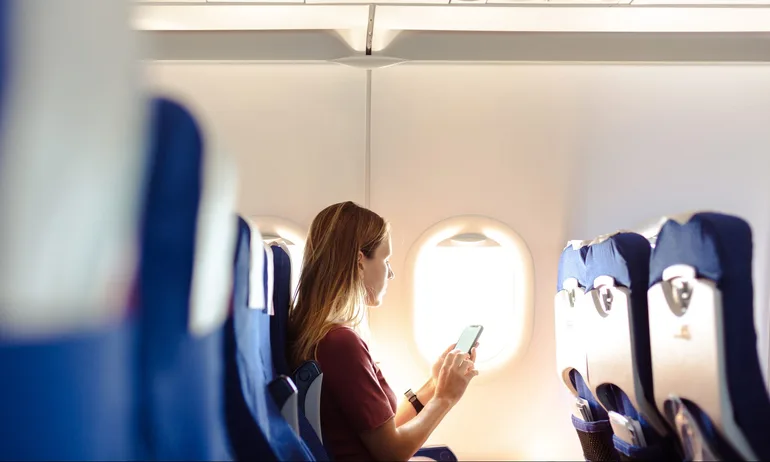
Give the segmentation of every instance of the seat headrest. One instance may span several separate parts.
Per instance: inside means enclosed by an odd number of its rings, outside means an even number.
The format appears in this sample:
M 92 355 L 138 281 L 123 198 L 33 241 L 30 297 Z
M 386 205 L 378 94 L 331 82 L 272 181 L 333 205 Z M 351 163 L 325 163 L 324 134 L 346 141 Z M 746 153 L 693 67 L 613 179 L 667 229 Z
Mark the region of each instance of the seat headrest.
M 268 260 L 268 250 L 258 227 L 254 222 L 247 218 L 241 217 L 242 226 L 247 226 L 248 230 L 241 229 L 241 232 L 248 232 L 250 237 L 249 239 L 250 257 L 249 274 L 248 307 L 252 309 L 263 309 L 267 308 L 268 297 L 267 289 L 272 285 L 266 283 L 265 278 L 272 280 L 269 275 L 272 271 L 272 260 Z
M 194 270 L 191 290 L 190 323 L 191 332 L 200 335 L 205 335 L 223 324 L 228 316 L 233 280 L 232 256 L 235 250 L 237 234 L 237 217 L 236 213 L 237 193 L 237 172 L 232 160 L 218 145 L 208 145 L 204 159 L 203 189 L 198 213 Z
M 274 259 L 273 250 L 269 244 L 263 243 L 265 259 L 264 278 L 262 282 L 264 285 L 265 297 L 264 304 L 264 308 L 267 314 L 271 316 L 274 315 L 274 298 L 275 276 Z M 251 304 L 250 307 L 254 307 Z
M 235 248 L 236 228 L 235 204 L 237 187 L 234 168 L 220 150 L 206 138 L 190 112 L 177 102 L 159 97 L 153 103 L 153 164 L 145 221 L 145 284 L 155 284 L 155 275 L 164 277 L 164 286 L 152 288 L 171 292 L 186 291 L 189 298 L 189 310 L 187 321 L 189 331 L 194 335 L 203 336 L 221 326 L 227 316 L 232 285 L 232 256 Z
M 136 232 L 146 156 L 143 138 L 144 99 L 140 90 L 138 54 L 135 49 L 135 33 L 129 28 L 130 2 L 25 0 L 2 3 L 4 8 L 12 8 L 13 19 L 6 21 L 10 35 L 3 42 L 13 62 L 1 65 L 6 75 L 0 129 L 0 323 L 5 330 L 44 335 L 101 325 L 124 315 L 136 269 Z
M 585 257 L 586 269 L 586 287 L 593 288 L 595 279 L 600 276 L 609 276 L 613 277 L 617 285 L 623 286 L 633 290 L 641 290 L 646 294 L 651 247 L 649 242 L 643 235 L 627 232 L 622 232 L 613 235 L 595 244 L 589 246 Z
M 662 227 L 659 233 L 656 247 L 653 252 L 650 264 L 649 285 L 654 285 L 662 280 L 665 269 L 671 266 L 681 264 L 692 266 L 699 276 L 715 281 L 720 289 L 724 290 L 724 285 L 741 287 L 743 293 L 752 294 L 752 254 L 753 248 L 751 226 L 745 221 L 738 217 L 711 212 L 696 213 L 687 221 L 683 223 L 675 220 L 668 220 Z
M 588 247 L 580 247 L 576 249 L 569 244 L 563 251 L 560 257 L 558 269 L 557 284 L 557 293 L 565 289 L 565 282 L 569 279 L 573 279 L 577 281 L 579 287 L 587 287 L 586 278 L 585 259 Z

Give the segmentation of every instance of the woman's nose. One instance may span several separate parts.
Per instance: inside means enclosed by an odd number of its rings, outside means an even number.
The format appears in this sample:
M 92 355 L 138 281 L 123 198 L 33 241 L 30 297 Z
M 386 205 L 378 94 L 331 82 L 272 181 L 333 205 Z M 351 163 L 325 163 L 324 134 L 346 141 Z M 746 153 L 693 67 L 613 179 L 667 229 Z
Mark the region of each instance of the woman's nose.
M 388 279 L 392 280 L 393 278 L 394 280 L 395 275 L 393 271 L 389 266 L 388 268 Z

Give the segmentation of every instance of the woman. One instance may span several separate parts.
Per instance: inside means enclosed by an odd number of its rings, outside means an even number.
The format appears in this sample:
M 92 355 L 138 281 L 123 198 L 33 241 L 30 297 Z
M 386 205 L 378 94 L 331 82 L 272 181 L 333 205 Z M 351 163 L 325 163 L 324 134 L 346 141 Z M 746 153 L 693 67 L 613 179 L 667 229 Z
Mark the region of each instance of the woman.
M 289 317 L 289 353 L 293 368 L 307 360 L 316 359 L 324 374 L 321 397 L 321 421 L 324 442 L 334 460 L 408 460 L 422 446 L 444 417 L 463 395 L 471 379 L 479 374 L 474 366 L 475 346 L 470 355 L 448 349 L 432 368 L 431 378 L 414 394 L 410 390 L 398 406 L 395 395 L 370 355 L 366 344 L 356 331 L 367 309 L 381 304 L 388 282 L 394 275 L 390 267 L 391 241 L 388 223 L 375 213 L 348 201 L 329 206 L 318 214 L 312 223 L 306 244 L 296 303 Z

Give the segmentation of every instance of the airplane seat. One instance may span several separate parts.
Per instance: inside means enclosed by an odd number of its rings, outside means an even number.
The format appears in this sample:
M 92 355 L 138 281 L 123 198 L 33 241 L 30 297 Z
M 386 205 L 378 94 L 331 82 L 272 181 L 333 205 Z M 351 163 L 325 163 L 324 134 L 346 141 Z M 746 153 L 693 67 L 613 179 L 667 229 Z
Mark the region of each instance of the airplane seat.
M 273 278 L 273 303 L 274 313 L 270 320 L 271 351 L 276 373 L 288 376 L 294 376 L 289 367 L 287 348 L 287 336 L 288 318 L 291 305 L 291 282 L 292 278 L 290 254 L 285 244 L 279 242 L 271 244 L 274 271 Z M 298 391 L 296 400 L 298 407 L 294 412 L 301 437 L 317 461 L 327 461 L 329 458 L 318 435 L 307 417 L 307 413 L 304 405 L 308 387 L 305 380 L 297 383 L 298 377 L 293 377 Z M 306 379 L 306 374 L 301 374 L 302 379 Z
M 291 376 L 291 371 L 288 364 L 287 347 L 287 333 L 288 319 L 291 302 L 291 262 L 288 248 L 283 243 L 274 243 L 270 245 L 273 255 L 273 264 L 274 274 L 273 295 L 274 313 L 270 321 L 270 332 L 273 363 L 277 374 Z
M 588 246 L 585 256 L 586 304 L 584 323 L 589 387 L 609 414 L 610 423 L 614 430 L 613 442 L 621 460 L 681 460 L 676 439 L 654 405 L 647 297 L 647 288 L 651 247 L 649 241 L 639 233 L 621 232 L 598 238 Z M 618 431 L 615 426 L 625 427 L 633 425 L 633 435 L 623 430 Z
M 588 252 L 588 241 L 573 241 L 563 250 L 559 261 L 555 302 L 556 343 L 557 357 L 557 372 L 565 385 L 576 398 L 572 413 L 571 419 L 579 438 L 585 459 L 589 461 L 605 461 L 619 459 L 613 444 L 613 433 L 606 410 L 600 404 L 586 383 L 588 375 L 586 345 L 585 306 L 582 302 L 587 285 L 585 259 Z
M 293 377 L 299 391 L 299 408 L 305 414 L 310 425 L 307 429 L 309 436 L 308 440 L 314 445 L 322 442 L 322 433 L 320 411 L 320 404 L 323 374 L 319 365 L 316 361 L 308 360 L 295 370 Z M 458 462 L 457 457 L 447 445 L 436 445 L 421 447 L 411 460 L 425 459 L 435 461 Z M 325 449 L 320 449 L 326 454 Z
M 657 406 L 672 424 L 689 460 L 770 460 L 770 440 L 766 436 L 767 420 L 770 416 L 770 404 L 759 365 L 753 316 L 752 253 L 752 230 L 747 222 L 735 216 L 709 212 L 693 214 L 687 221 L 667 220 L 660 229 L 651 260 L 648 295 L 654 387 Z
M 135 74 L 132 35 L 122 28 L 128 17 L 128 5 L 112 2 L 52 2 L 41 0 L 2 0 L 0 8 L 0 270 L 0 460 L 135 460 L 134 332 L 135 320 L 130 301 L 137 270 L 135 246 L 146 154 L 139 141 L 143 138 L 141 111 L 144 100 Z M 102 21 L 93 21 L 91 14 L 98 15 Z
M 281 403 L 275 401 L 275 389 L 283 389 L 282 396 L 296 396 L 296 388 L 291 380 L 284 376 L 275 377 L 270 344 L 270 314 L 272 295 L 272 250 L 264 245 L 261 235 L 256 227 L 239 217 L 234 266 L 232 317 L 227 321 L 225 333 L 226 411 L 228 430 L 232 440 L 234 453 L 238 460 L 314 460 L 312 454 L 295 431 L 296 418 L 292 424 L 281 413 Z
M 224 411 L 222 348 L 222 327 L 228 314 L 232 275 L 231 257 L 235 238 L 235 172 L 210 147 L 210 140 L 189 112 L 179 103 L 159 97 L 152 104 L 151 172 L 148 181 L 143 230 L 139 300 L 140 317 L 139 384 L 143 458 L 150 460 L 232 460 L 225 426 Z

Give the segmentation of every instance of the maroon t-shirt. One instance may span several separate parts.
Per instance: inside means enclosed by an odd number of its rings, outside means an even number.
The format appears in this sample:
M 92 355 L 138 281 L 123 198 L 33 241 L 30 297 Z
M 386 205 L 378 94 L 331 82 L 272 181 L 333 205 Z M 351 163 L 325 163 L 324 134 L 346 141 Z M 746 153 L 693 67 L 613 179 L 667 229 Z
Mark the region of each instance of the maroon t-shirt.
M 371 357 L 367 345 L 354 330 L 346 327 L 335 327 L 322 339 L 317 348 L 316 357 L 323 373 L 321 400 L 321 423 L 324 446 L 330 451 L 331 458 L 336 461 L 354 461 L 375 460 L 358 435 L 379 427 L 395 416 L 397 401 L 395 395 Z

